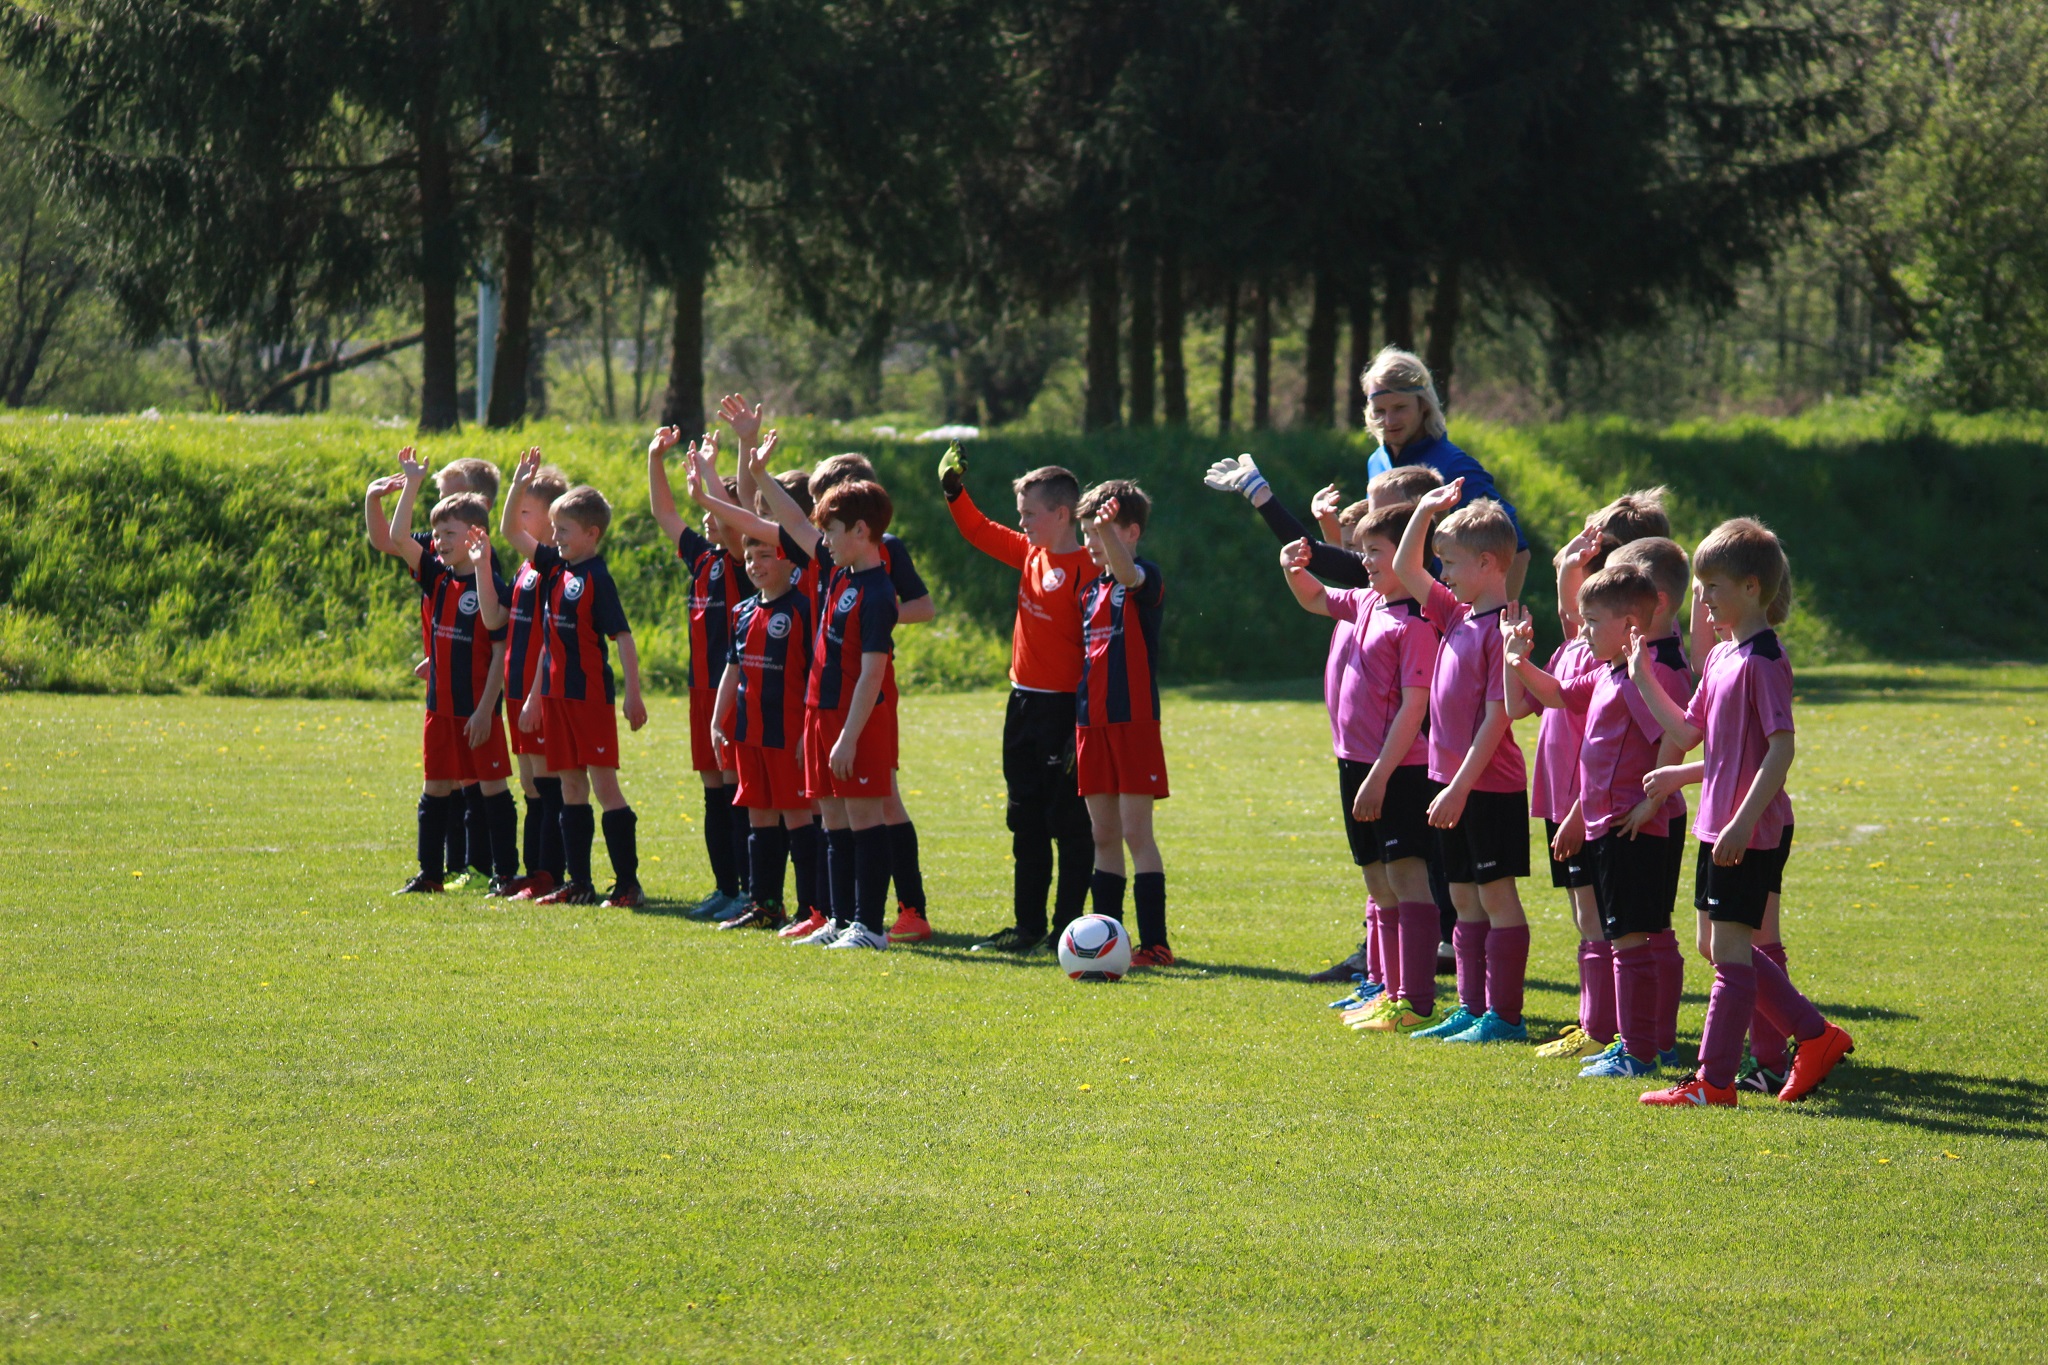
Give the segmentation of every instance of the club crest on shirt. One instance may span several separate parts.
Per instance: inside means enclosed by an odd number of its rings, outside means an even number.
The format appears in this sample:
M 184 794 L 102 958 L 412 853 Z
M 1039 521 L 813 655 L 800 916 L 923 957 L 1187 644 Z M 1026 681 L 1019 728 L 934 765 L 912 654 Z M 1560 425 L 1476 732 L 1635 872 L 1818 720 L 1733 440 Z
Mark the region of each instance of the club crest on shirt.
M 724 574 L 724 567 L 722 559 L 714 559 L 710 567 L 709 576 L 714 581 L 722 578 Z
M 539 576 L 536 570 L 529 566 L 522 569 L 518 579 L 518 587 L 523 590 L 531 590 L 538 581 Z
M 478 610 L 478 597 L 475 590 L 471 589 L 463 593 L 458 601 L 458 609 L 461 614 L 466 616 L 475 615 Z
M 1121 610 L 1124 604 L 1126 591 L 1123 584 L 1119 583 L 1112 587 L 1109 600 L 1113 610 Z
M 837 601 L 836 610 L 842 614 L 852 610 L 858 599 L 858 590 L 849 586 L 842 593 Z
M 570 575 L 563 587 L 563 600 L 573 602 L 579 600 L 584 590 L 586 581 L 582 576 Z
M 790 618 L 786 615 L 774 615 L 767 624 L 767 634 L 774 639 L 781 639 L 788 635 L 790 630 Z
M 1046 590 L 1058 590 L 1066 580 L 1066 572 L 1063 567 L 1053 566 L 1044 573 L 1042 581 Z

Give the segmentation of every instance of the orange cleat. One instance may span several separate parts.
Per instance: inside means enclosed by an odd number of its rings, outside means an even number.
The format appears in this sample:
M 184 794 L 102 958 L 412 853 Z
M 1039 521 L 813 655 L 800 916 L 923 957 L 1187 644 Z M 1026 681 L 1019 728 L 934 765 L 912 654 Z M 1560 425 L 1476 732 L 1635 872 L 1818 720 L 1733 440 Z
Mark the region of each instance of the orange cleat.
M 545 870 L 523 879 L 521 884 L 508 893 L 507 899 L 517 901 L 535 901 L 556 890 L 556 884 L 551 874 Z
M 1711 1085 L 1702 1073 L 1696 1073 L 1692 1077 L 1668 1089 L 1647 1092 L 1638 1097 L 1640 1102 L 1652 1105 L 1674 1107 L 1737 1107 L 1737 1092 L 1734 1086 L 1718 1087 Z
M 893 944 L 928 941 L 934 934 L 924 912 L 899 903 L 899 914 L 887 931 L 887 940 Z
M 1176 966 L 1176 960 L 1172 951 L 1166 944 L 1145 947 L 1141 947 L 1131 955 L 1130 971 L 1145 968 Z
M 1854 1042 L 1848 1032 L 1829 1022 L 1820 1037 L 1800 1042 L 1797 1046 L 1789 1075 L 1777 1098 L 1782 1102 L 1798 1101 L 1808 1095 L 1824 1081 L 1841 1058 L 1854 1050 Z
M 800 940 L 821 929 L 829 922 L 829 918 L 814 908 L 808 915 L 792 920 L 789 924 L 777 931 L 777 937 L 787 940 Z

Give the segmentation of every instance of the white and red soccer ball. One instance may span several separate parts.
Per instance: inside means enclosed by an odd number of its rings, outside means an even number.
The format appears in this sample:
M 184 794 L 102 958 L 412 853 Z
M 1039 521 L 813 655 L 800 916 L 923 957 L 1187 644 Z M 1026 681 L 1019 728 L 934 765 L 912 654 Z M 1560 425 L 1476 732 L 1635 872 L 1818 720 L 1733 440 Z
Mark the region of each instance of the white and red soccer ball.
M 1106 916 L 1091 914 L 1075 919 L 1062 932 L 1056 945 L 1060 966 L 1073 980 L 1118 981 L 1129 971 L 1132 957 L 1131 939 L 1123 924 Z

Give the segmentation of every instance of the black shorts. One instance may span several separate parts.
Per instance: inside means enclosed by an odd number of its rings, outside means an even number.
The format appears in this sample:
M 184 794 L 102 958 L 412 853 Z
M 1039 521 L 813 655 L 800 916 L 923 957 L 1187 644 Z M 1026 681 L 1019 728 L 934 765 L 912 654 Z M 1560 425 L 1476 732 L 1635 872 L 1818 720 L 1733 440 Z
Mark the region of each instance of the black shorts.
M 1683 829 L 1675 823 L 1667 836 L 1640 834 L 1632 840 L 1616 830 L 1588 842 L 1584 850 L 1591 873 L 1605 938 L 1611 941 L 1630 934 L 1661 932 L 1670 928 L 1680 879 L 1685 838 Z
M 1700 841 L 1696 864 L 1696 909 L 1707 914 L 1712 921 L 1740 923 L 1758 930 L 1762 925 L 1769 895 L 1781 891 L 1784 869 L 1791 847 L 1790 830 L 1775 850 L 1748 849 L 1740 863 L 1725 868 L 1713 862 L 1713 845 Z
M 1430 794 L 1425 765 L 1398 765 L 1389 776 L 1379 819 L 1365 824 L 1352 819 L 1353 802 L 1372 766 L 1368 763 L 1340 758 L 1338 762 L 1344 825 L 1354 862 L 1361 866 L 1390 862 L 1409 857 L 1424 857 L 1431 844 L 1426 812 Z
M 1588 857 L 1589 846 L 1582 844 L 1581 850 L 1568 862 L 1560 862 L 1549 850 L 1553 848 L 1560 824 L 1546 818 L 1546 853 L 1549 863 L 1553 887 L 1564 889 L 1590 887 L 1594 885 L 1594 873 Z
M 1528 877 L 1530 865 L 1527 791 L 1502 792 L 1474 792 L 1469 795 L 1461 820 L 1451 829 L 1432 828 L 1448 883 L 1485 884 L 1502 879 Z M 1427 800 L 1433 800 L 1446 784 L 1426 781 Z
M 1007 704 L 1003 737 L 1002 763 L 1007 792 L 1006 824 L 1015 833 L 1058 839 L 1089 837 L 1091 828 L 1086 806 L 1079 794 L 1075 765 L 1076 697 L 1072 694 L 1013 689 Z

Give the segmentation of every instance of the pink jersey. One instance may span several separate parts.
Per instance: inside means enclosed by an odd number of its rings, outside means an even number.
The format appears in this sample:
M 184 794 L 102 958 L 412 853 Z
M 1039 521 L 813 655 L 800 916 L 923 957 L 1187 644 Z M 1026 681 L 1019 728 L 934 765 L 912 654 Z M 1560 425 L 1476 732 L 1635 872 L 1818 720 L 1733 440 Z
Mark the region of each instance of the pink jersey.
M 1564 683 L 1565 709 L 1580 714 L 1585 735 L 1580 753 L 1579 791 L 1587 840 L 1598 838 L 1620 822 L 1643 798 L 1642 778 L 1656 766 L 1664 733 L 1624 665 L 1604 666 L 1595 661 L 1593 669 Z M 1676 635 L 1650 643 L 1650 669 L 1658 684 L 1676 705 L 1686 705 L 1693 683 Z M 1682 829 L 1686 810 L 1684 796 L 1674 793 L 1641 832 L 1661 837 L 1671 833 L 1674 818 Z
M 1794 731 L 1792 715 L 1793 674 L 1790 664 L 1775 631 L 1766 629 L 1744 642 L 1716 644 L 1705 662 L 1701 684 L 1686 712 L 1686 720 L 1703 732 L 1704 781 L 1694 831 L 1702 842 L 1714 843 L 1743 800 L 1757 774 L 1772 734 Z M 1776 849 L 1793 814 L 1789 796 L 1781 789 L 1764 810 L 1746 847 L 1753 849 Z
M 1579 760 L 1585 725 L 1584 713 L 1567 707 L 1543 709 L 1532 767 L 1531 814 L 1555 822 L 1564 821 L 1579 796 Z M 1582 638 L 1574 638 L 1561 645 L 1551 658 L 1547 670 L 1561 685 L 1601 667 Z
M 1412 598 L 1390 603 L 1370 589 L 1324 590 L 1325 604 L 1336 623 L 1326 675 L 1326 698 L 1331 714 L 1334 747 L 1338 757 L 1370 764 L 1379 758 L 1386 734 L 1402 704 L 1404 687 L 1429 688 L 1437 654 L 1437 636 Z M 1427 760 L 1427 744 L 1420 730 L 1400 764 L 1422 764 Z
M 1428 774 L 1433 781 L 1450 783 L 1471 748 L 1489 702 L 1505 702 L 1504 651 L 1498 627 L 1500 608 L 1476 614 L 1441 583 L 1433 584 L 1424 607 L 1425 616 L 1443 635 L 1431 681 Z M 1472 790 L 1488 792 L 1524 791 L 1527 781 L 1525 761 L 1510 726 L 1503 734 Z

